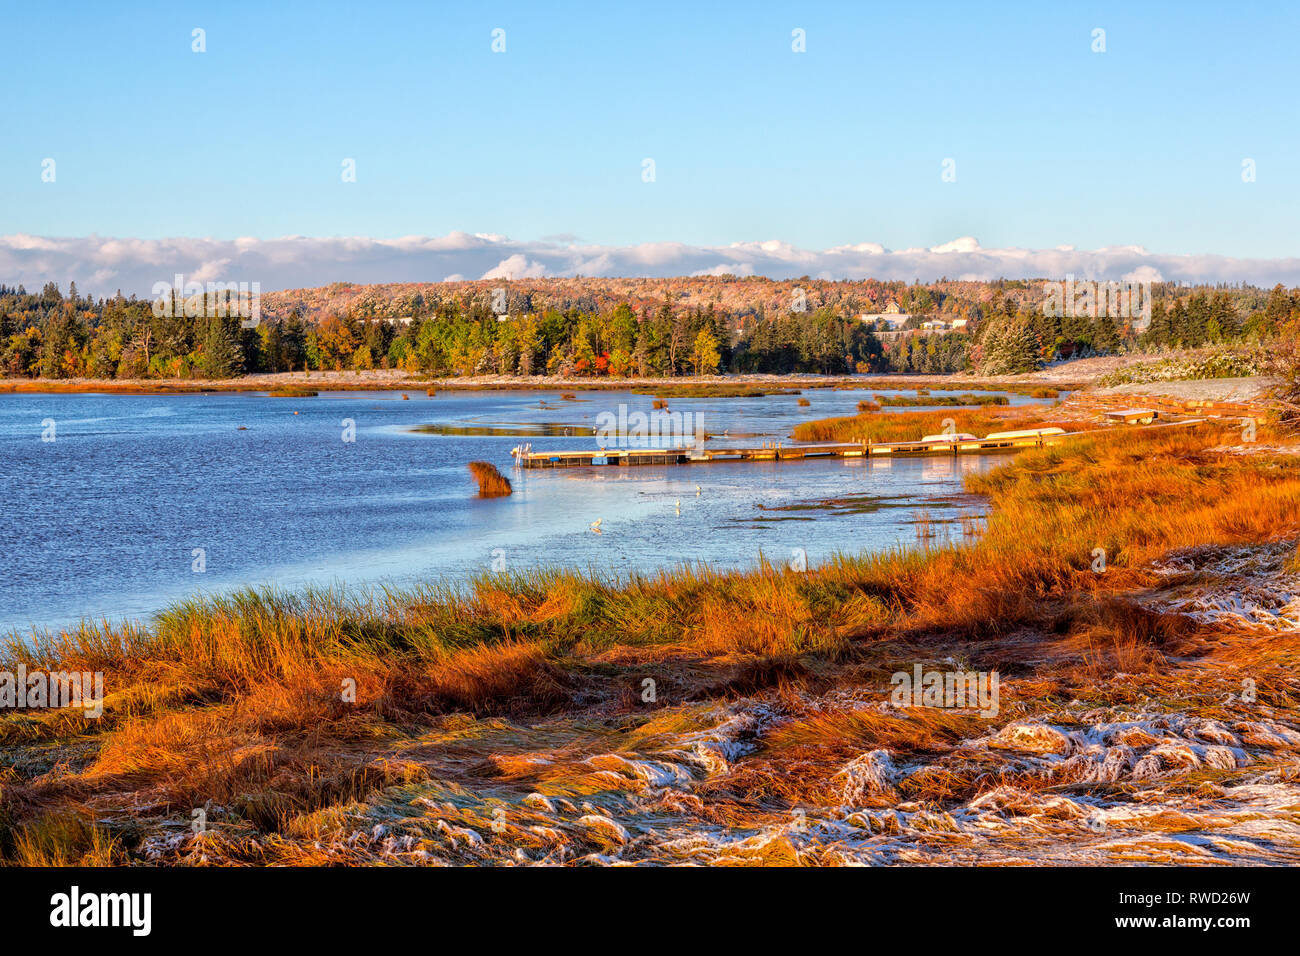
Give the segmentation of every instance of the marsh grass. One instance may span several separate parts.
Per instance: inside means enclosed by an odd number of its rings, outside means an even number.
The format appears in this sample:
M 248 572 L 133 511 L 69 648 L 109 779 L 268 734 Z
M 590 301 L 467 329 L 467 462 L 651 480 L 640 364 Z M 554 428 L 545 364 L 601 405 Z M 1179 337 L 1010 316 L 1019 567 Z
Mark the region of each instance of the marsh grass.
M 633 394 L 647 394 L 669 398 L 735 398 L 758 397 L 770 395 L 799 395 L 799 390 L 781 386 L 749 385 L 722 382 L 715 384 L 709 383 L 693 384 L 685 383 L 679 384 L 667 383 L 651 388 L 640 386 L 633 388 Z
M 1009 408 L 1004 411 L 984 408 L 877 414 L 875 409 L 860 403 L 858 415 L 816 420 L 797 424 L 791 433 L 797 442 L 906 441 L 919 440 L 923 435 L 940 433 L 951 420 L 958 432 L 967 432 L 982 436 L 994 431 L 1055 425 L 1070 430 L 1078 430 L 1079 424 L 1052 420 L 1035 409 Z
M 514 491 L 510 482 L 491 462 L 481 461 L 472 461 L 467 464 L 470 471 L 477 484 L 479 497 L 498 497 L 510 495 Z
M 81 813 L 59 814 L 44 814 L 8 833 L 8 839 L 12 846 L 6 848 L 14 864 L 26 867 L 100 867 L 122 862 L 118 841 L 103 828 Z
M 1011 403 L 1008 397 L 1000 395 L 980 395 L 968 394 L 953 396 L 932 396 L 927 392 L 918 390 L 917 397 L 875 395 L 875 402 L 884 407 L 951 407 L 974 406 L 1006 406 Z
M 183 814 L 209 800 L 223 804 L 250 835 L 310 833 L 334 810 L 419 778 L 423 770 L 400 757 L 405 736 L 459 714 L 527 723 L 548 715 L 640 706 L 628 691 L 653 672 L 677 700 L 719 698 L 841 680 L 894 640 L 943 641 L 973 649 L 1026 632 L 1065 644 L 1081 681 L 1124 671 L 1160 679 L 1167 659 L 1200 640 L 1194 625 L 1137 606 L 1126 596 L 1153 583 L 1149 562 L 1179 548 L 1300 538 L 1300 459 L 1267 453 L 1244 457 L 1214 450 L 1238 440 L 1238 426 L 1209 422 L 1187 428 L 1107 431 L 1021 454 L 990 473 L 967 478 L 967 489 L 988 499 L 986 526 L 954 541 L 926 538 L 926 546 L 835 557 L 802 573 L 764 561 L 750 572 L 722 572 L 699 566 L 624 576 L 546 569 L 482 575 L 459 587 L 437 584 L 371 592 L 250 590 L 177 602 L 147 627 L 98 623 L 59 633 L 0 639 L 0 665 L 104 671 L 107 693 L 103 718 L 91 722 L 64 712 L 5 712 L 0 720 L 10 770 L 0 785 L 0 854 L 12 863 L 118 862 L 134 850 L 101 828 L 103 815 Z M 744 770 L 757 786 L 788 794 L 826 790 L 825 775 L 796 781 L 779 764 L 849 734 L 834 752 L 882 740 L 922 748 L 948 742 L 971 718 L 937 712 L 885 717 L 865 713 L 792 723 L 771 736 L 767 757 Z M 1044 422 L 1027 409 L 1012 417 L 979 408 L 951 413 L 969 431 Z M 878 439 L 914 437 L 934 424 L 921 415 L 876 416 Z M 976 787 L 975 779 L 937 772 L 914 783 L 919 792 L 937 798 Z M 276 862 L 322 862 L 306 839 L 298 850 L 281 841 Z M 1097 546 L 1108 552 L 1104 574 L 1090 567 Z M 861 416 L 830 427 L 857 435 Z

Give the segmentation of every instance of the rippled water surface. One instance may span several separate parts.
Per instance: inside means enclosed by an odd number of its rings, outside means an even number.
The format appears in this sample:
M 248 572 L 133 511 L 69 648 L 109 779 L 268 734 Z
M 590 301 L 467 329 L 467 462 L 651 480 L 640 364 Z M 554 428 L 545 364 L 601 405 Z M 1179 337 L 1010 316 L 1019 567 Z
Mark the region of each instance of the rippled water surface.
M 857 552 L 915 543 L 917 515 L 952 519 L 938 531 L 959 534 L 958 516 L 978 510 L 977 502 L 943 500 L 961 492 L 962 472 L 993 466 L 998 458 L 821 461 L 516 471 L 509 450 L 526 440 L 536 449 L 596 447 L 591 429 L 601 411 L 651 411 L 652 396 L 615 392 L 576 393 L 577 400 L 537 391 L 447 392 L 431 397 L 413 392 L 324 393 L 314 398 L 273 398 L 255 393 L 206 393 L 183 395 L 13 394 L 0 397 L 0 630 L 66 626 L 81 618 L 146 618 L 177 597 L 247 585 L 400 585 L 429 577 L 463 578 L 496 565 L 510 568 L 555 565 L 626 573 L 702 561 L 717 567 L 752 567 L 762 553 L 783 564 L 800 548 L 813 565 L 840 551 Z M 705 429 L 724 445 L 785 439 L 798 421 L 853 412 L 858 401 L 880 391 L 826 390 L 748 399 L 672 399 L 672 410 L 703 416 Z M 465 464 L 474 458 L 492 461 L 513 479 L 516 494 L 504 499 L 477 500 Z M 355 441 L 344 441 L 345 419 L 355 422 Z M 818 506 L 828 498 L 855 499 L 831 509 Z M 419 425 L 445 426 L 440 433 L 415 433 Z M 197 573 L 195 550 L 201 549 L 206 569 Z

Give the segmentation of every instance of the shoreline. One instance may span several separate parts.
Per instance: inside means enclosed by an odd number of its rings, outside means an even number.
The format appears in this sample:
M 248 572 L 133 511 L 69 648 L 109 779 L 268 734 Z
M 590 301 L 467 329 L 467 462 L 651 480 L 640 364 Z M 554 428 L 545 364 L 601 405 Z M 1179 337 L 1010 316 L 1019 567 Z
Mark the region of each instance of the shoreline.
M 790 376 L 760 375 L 599 380 L 541 377 L 523 379 L 488 376 L 454 379 L 409 379 L 387 372 L 359 377 L 357 373 L 316 373 L 306 378 L 300 373 L 279 373 L 213 381 L 179 380 L 86 380 L 0 379 L 0 395 L 104 394 L 150 396 L 229 393 L 238 395 L 280 391 L 425 393 L 431 399 L 444 392 L 526 391 L 537 392 L 637 392 L 672 399 L 745 398 L 782 392 L 793 395 L 802 390 L 1001 392 L 1026 395 L 1045 390 L 1062 393 L 1061 398 L 1084 399 L 1098 407 L 1125 407 L 1148 404 L 1162 409 L 1205 414 L 1266 413 L 1275 381 L 1265 377 L 1157 381 L 1102 388 L 1094 385 L 1101 372 L 1079 381 L 1041 377 L 1046 373 L 1060 373 L 1057 368 L 1019 376 L 984 377 L 916 375 L 830 376 Z M 287 396 L 307 399 L 314 395 Z M 689 395 L 682 390 L 699 390 Z
M 991 391 L 1047 386 L 1070 391 L 1087 388 L 1090 382 L 1041 377 L 1046 370 L 1019 376 L 986 376 L 909 374 L 855 375 L 773 375 L 761 374 L 706 376 L 604 378 L 475 376 L 455 378 L 431 378 L 386 371 L 371 373 L 346 372 L 266 373 L 219 380 L 179 379 L 0 379 L 0 394 L 116 393 L 121 394 L 183 394 L 221 392 L 256 392 L 295 388 L 335 391 L 415 391 L 431 389 L 437 391 L 622 391 L 649 388 L 769 388 L 773 389 L 874 388 L 894 390 L 929 389 Z
M 662 389 L 669 394 L 686 389 L 726 391 L 748 389 L 816 389 L 988 391 L 1028 392 L 1037 389 L 1087 393 L 1102 397 L 1146 395 L 1224 401 L 1261 401 L 1273 383 L 1264 376 L 1226 379 L 1174 379 L 1101 388 L 1098 380 L 1120 368 L 1152 361 L 1152 355 L 1134 354 L 1076 359 L 1018 375 L 982 376 L 967 372 L 947 374 L 909 373 L 844 374 L 835 375 L 754 373 L 670 377 L 590 377 L 477 375 L 456 377 L 436 377 L 388 369 L 369 370 L 255 373 L 228 379 L 88 379 L 0 378 L 0 394 L 75 394 L 94 393 L 146 395 L 265 392 L 288 389 L 308 389 L 320 391 L 633 391 Z M 721 395 L 676 397 L 745 397 Z

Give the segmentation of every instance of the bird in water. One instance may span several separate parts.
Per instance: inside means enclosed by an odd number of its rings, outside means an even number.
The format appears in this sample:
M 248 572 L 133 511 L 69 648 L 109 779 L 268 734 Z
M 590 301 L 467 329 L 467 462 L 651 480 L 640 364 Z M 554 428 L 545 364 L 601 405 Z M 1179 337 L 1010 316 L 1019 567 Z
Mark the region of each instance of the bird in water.
M 697 484 L 695 487 L 697 497 L 700 497 L 702 491 L 701 486 Z
M 595 533 L 600 534 L 602 533 L 601 528 L 601 523 L 604 519 L 602 518 L 598 519 L 590 525 L 590 529 Z
M 677 516 L 680 516 L 681 512 L 680 508 L 681 506 L 680 499 L 677 499 L 675 506 Z

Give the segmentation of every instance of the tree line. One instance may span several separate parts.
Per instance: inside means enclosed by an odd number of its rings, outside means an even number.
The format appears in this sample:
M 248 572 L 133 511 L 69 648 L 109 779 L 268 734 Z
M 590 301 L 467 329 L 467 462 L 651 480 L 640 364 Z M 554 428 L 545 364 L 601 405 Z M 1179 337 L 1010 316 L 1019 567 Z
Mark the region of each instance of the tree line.
M 998 293 L 973 318 L 965 331 L 925 335 L 877 336 L 873 327 L 833 306 L 767 314 L 762 307 L 738 315 L 720 312 L 712 305 L 678 308 L 670 301 L 638 311 L 625 303 L 601 311 L 593 306 L 526 312 L 527 303 L 509 302 L 510 311 L 498 315 L 485 295 L 423 304 L 407 317 L 375 317 L 360 309 L 309 321 L 297 309 L 245 329 L 239 318 L 211 315 L 205 298 L 193 318 L 178 309 L 159 316 L 151 300 L 122 296 L 94 299 L 48 282 L 39 294 L 0 285 L 0 373 L 7 377 L 82 378 L 227 378 L 249 373 L 389 369 L 440 377 L 480 375 L 591 377 L 666 377 L 723 373 L 819 373 L 914 372 L 941 374 L 972 369 L 990 374 L 1027 371 L 1058 359 L 1131 350 L 1144 351 L 1263 341 L 1300 317 L 1300 290 L 1160 287 L 1145 330 L 1107 315 L 1050 315 L 1026 296 Z M 923 308 L 930 294 L 919 285 L 908 292 L 908 308 Z
M 1209 346 L 1257 344 L 1273 340 L 1300 322 L 1300 289 L 1289 291 L 1279 283 L 1267 294 L 1241 294 L 1243 290 L 1170 288 L 1152 304 L 1149 324 L 1139 330 L 1131 318 L 1118 319 L 1108 314 L 1058 316 L 1016 305 L 1009 298 L 996 302 L 972 333 L 969 366 L 984 374 L 1015 374 L 1034 370 L 1059 359 L 1137 351 L 1151 353 Z
M 206 298 L 189 318 L 181 308 L 158 316 L 150 300 L 117 296 L 96 301 L 79 295 L 74 285 L 65 296 L 51 282 L 38 294 L 0 286 L 0 370 L 8 377 L 87 378 L 225 378 L 256 372 L 333 371 L 387 368 L 439 377 L 480 375 L 594 377 L 709 375 L 728 371 L 840 373 L 878 367 L 882 351 L 876 338 L 856 319 L 841 317 L 826 309 L 800 314 L 749 317 L 738 327 L 711 307 L 675 310 L 669 302 L 639 315 L 624 303 L 602 313 L 573 308 L 518 315 L 498 315 L 477 301 L 440 303 L 428 313 L 395 320 L 348 313 L 308 323 L 297 310 L 284 317 L 267 317 L 246 329 L 239 318 L 209 315 Z

